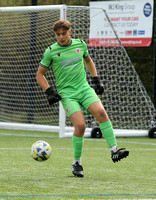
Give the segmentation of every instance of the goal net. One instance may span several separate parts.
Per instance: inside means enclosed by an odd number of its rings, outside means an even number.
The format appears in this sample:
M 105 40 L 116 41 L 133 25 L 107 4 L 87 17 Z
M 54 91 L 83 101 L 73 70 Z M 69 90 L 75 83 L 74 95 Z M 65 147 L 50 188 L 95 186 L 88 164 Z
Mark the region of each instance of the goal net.
M 0 55 L 1 58 L 0 63 L 0 128 L 13 128 L 21 129 L 53 131 L 60 132 L 60 137 L 65 137 L 74 130 L 70 121 L 66 116 L 60 103 L 49 106 L 46 95 L 36 81 L 36 72 L 43 53 L 46 48 L 56 41 L 55 35 L 52 30 L 52 26 L 55 21 L 61 18 L 68 19 L 72 25 L 72 37 L 83 39 L 88 45 L 89 53 L 95 63 L 100 78 L 104 85 L 104 94 L 100 98 L 107 112 L 115 130 L 116 136 L 120 131 L 122 136 L 133 136 L 133 132 L 137 135 L 141 133 L 146 134 L 151 125 L 152 115 L 154 108 L 153 104 L 136 72 L 109 19 L 106 12 L 104 10 L 97 8 L 69 6 L 60 5 L 58 6 L 40 6 L 0 8 L 0 44 L 1 48 Z M 90 29 L 91 21 L 94 20 L 94 16 L 91 16 L 91 9 L 97 9 L 97 14 L 102 13 L 103 17 L 108 19 L 108 26 L 114 38 L 114 42 L 102 40 L 107 43 L 107 45 L 98 46 L 90 42 L 90 35 L 92 30 Z M 87 127 L 86 134 L 90 134 L 92 128 L 99 125 L 95 118 L 90 115 L 83 110 L 86 120 Z M 49 70 L 46 75 L 50 85 L 55 86 L 55 79 L 51 70 Z M 87 79 L 91 85 L 91 77 L 87 71 Z

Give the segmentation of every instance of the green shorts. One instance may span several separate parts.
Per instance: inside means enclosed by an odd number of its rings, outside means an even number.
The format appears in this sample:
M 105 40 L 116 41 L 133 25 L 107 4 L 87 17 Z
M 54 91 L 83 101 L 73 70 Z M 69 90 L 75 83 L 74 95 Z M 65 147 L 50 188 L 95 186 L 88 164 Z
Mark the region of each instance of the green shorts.
M 70 115 L 78 111 L 82 111 L 81 106 L 87 111 L 90 105 L 95 102 L 99 102 L 100 100 L 96 93 L 95 93 L 94 89 L 89 86 L 83 90 L 80 90 L 74 91 L 74 93 L 68 97 L 64 97 L 61 101 L 61 102 L 63 106 L 67 116 L 70 117 Z

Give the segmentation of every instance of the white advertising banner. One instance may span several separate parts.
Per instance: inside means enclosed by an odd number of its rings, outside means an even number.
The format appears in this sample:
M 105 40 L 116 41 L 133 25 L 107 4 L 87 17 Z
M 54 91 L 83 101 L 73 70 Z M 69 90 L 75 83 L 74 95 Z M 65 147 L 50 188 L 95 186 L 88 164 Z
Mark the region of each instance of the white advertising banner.
M 114 27 L 115 31 L 122 42 L 123 46 L 150 46 L 152 38 L 153 16 L 153 0 L 127 0 L 125 1 L 102 1 L 90 2 L 90 7 L 98 7 L 95 9 L 90 9 L 90 27 L 89 46 L 117 46 L 116 38 L 104 13 L 102 9 L 106 10 L 107 13 Z

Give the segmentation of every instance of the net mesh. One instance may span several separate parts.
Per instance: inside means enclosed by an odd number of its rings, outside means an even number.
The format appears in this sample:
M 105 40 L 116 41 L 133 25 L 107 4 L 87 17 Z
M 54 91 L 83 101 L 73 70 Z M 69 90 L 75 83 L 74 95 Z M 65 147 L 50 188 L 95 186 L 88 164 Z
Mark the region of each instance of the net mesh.
M 0 55 L 1 58 L 0 63 L 0 122 L 7 122 L 28 123 L 59 126 L 59 104 L 57 103 L 52 106 L 48 106 L 47 97 L 36 81 L 36 72 L 43 53 L 46 48 L 56 41 L 52 28 L 53 23 L 60 18 L 60 9 L 55 9 L 57 10 L 22 12 L 0 12 L 0 44 L 1 48 Z M 152 117 L 153 105 L 132 64 L 124 48 L 123 48 L 117 39 L 115 47 L 107 41 L 107 46 L 88 45 L 90 55 L 94 61 L 100 78 L 104 85 L 104 95 L 99 96 L 112 122 L 114 128 L 121 129 L 146 129 L 150 128 Z M 82 39 L 89 45 L 90 24 L 90 12 L 91 8 L 87 7 L 77 7 L 67 6 L 67 19 L 72 23 L 72 37 Z M 87 127 L 92 127 L 99 124 L 91 115 L 89 115 L 82 109 L 86 118 Z M 46 75 L 47 78 L 50 85 L 55 85 L 55 79 L 51 70 L 49 70 Z M 66 126 L 72 126 L 70 121 L 67 117 L 66 122 Z M 91 85 L 91 78 L 87 71 L 87 80 Z M 103 12 L 103 17 L 106 17 L 105 13 L 100 10 L 96 12 Z M 110 31 L 116 36 L 110 25 Z

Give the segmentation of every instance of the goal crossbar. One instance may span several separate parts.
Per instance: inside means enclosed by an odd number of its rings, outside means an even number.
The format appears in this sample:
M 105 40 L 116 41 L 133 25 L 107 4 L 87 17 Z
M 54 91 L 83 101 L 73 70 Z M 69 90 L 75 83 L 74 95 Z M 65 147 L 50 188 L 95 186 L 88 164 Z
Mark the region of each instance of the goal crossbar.
M 8 7 L 0 7 L 0 13 L 5 12 L 5 13 L 10 12 L 8 13 L 13 12 L 32 12 L 36 11 L 34 12 L 45 11 L 49 11 L 59 9 L 61 10 L 62 9 L 67 6 L 65 5 L 55 5 L 43 6 L 37 5 L 39 6 L 24 6 Z

